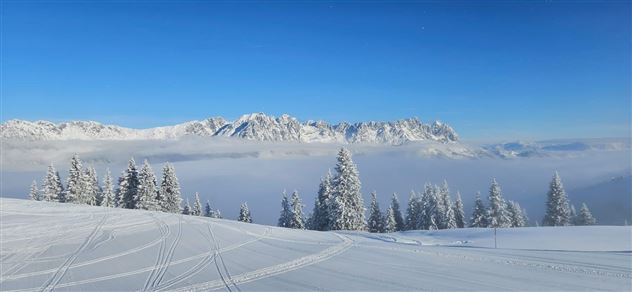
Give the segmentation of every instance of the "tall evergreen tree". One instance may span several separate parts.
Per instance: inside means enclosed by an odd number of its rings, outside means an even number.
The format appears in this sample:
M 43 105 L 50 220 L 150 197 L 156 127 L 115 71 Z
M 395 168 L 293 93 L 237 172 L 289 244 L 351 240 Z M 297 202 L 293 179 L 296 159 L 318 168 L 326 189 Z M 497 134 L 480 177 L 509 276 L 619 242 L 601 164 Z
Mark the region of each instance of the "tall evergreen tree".
M 444 180 L 444 184 L 440 189 L 440 195 L 439 199 L 442 210 L 441 217 L 441 223 L 440 227 L 444 229 L 448 229 L 457 228 L 456 217 L 455 218 L 454 207 L 451 198 L 449 189 L 447 181 Z
M 547 195 L 546 212 L 543 221 L 543 226 L 564 226 L 569 225 L 571 220 L 569 203 L 559 174 L 555 172 Z
M 385 222 L 384 231 L 385 232 L 389 233 L 398 231 L 397 229 L 397 225 L 395 212 L 393 206 L 390 206 L 387 211 L 386 216 Z
M 361 193 L 361 184 L 358 171 L 356 166 L 352 160 L 351 153 L 346 148 L 341 148 L 338 154 L 336 169 L 337 174 L 334 180 L 334 189 L 332 214 L 330 214 L 331 224 L 333 230 L 364 230 L 366 227 L 364 202 Z
M 480 192 L 477 192 L 472 216 L 470 220 L 470 227 L 488 227 L 489 224 L 488 219 L 487 208 L 485 207 L 483 202 L 481 198 Z
M 312 215 L 310 219 L 311 224 L 310 229 L 324 231 L 329 229 L 330 225 L 330 216 L 332 206 L 333 184 L 333 178 L 330 170 L 326 175 L 321 181 L 319 187 L 318 193 L 316 198 Z
M 180 205 L 182 201 L 179 183 L 176 175 L 175 170 L 170 163 L 166 163 L 163 168 L 163 172 L 160 189 L 161 207 L 164 212 L 176 213 L 180 213 Z
M 183 208 L 182 209 L 182 214 L 185 215 L 191 215 L 191 213 L 192 209 L 188 199 L 188 196 L 185 201 L 185 204 Z
M 111 174 L 109 169 L 106 169 L 106 174 L 103 181 L 102 194 L 103 192 L 101 204 L 99 205 L 106 207 L 113 207 L 115 206 L 113 186 Z
M 64 192 L 62 183 L 58 173 L 54 167 L 52 163 L 48 168 L 47 173 L 45 177 L 43 182 L 42 189 L 43 193 L 41 195 L 42 199 L 46 201 L 59 201 L 63 202 Z
M 290 228 L 290 223 L 292 216 L 292 212 L 287 194 L 284 190 L 282 194 L 282 195 L 280 215 L 278 221 L 278 226 L 281 227 Z
M 396 193 L 393 193 L 391 202 L 391 206 L 390 206 L 393 211 L 393 214 L 396 226 L 396 231 L 401 231 L 405 229 L 404 220 L 402 214 L 400 210 L 400 205 L 398 197 Z
M 42 197 L 38 188 L 38 185 L 36 180 L 33 180 L 32 184 L 31 185 L 29 195 L 29 199 L 37 201 L 41 201 L 42 199 Z
M 426 184 L 421 198 L 420 211 L 419 228 L 417 229 L 434 230 L 439 229 L 441 216 L 443 212 L 440 205 L 440 201 L 438 195 L 440 191 L 439 187 Z
M 135 209 L 137 204 L 139 184 L 139 176 L 136 164 L 133 157 L 129 160 L 128 167 L 124 172 L 122 179 L 120 180 L 119 191 L 119 199 L 118 206 L 124 208 L 131 209 Z
M 507 208 L 507 210 L 511 219 L 511 226 L 509 227 L 522 227 L 526 226 L 526 224 L 522 209 L 518 203 L 513 201 L 508 201 Z
M 418 196 L 412 189 L 409 197 L 408 204 L 406 212 L 405 227 L 406 230 L 414 230 L 418 229 L 420 225 L 419 220 L 421 217 L 421 213 L 420 204 Z
M 303 213 L 303 205 L 300 199 L 298 191 L 294 191 L 291 198 L 291 206 L 292 210 L 291 214 L 290 227 L 296 229 L 305 229 L 305 221 Z
M 577 225 L 594 225 L 596 224 L 596 220 L 593 216 L 588 207 L 585 203 L 582 203 L 582 207 L 580 209 L 577 222 Z
M 144 160 L 143 166 L 138 173 L 138 181 L 137 190 L 134 198 L 133 199 L 135 203 L 135 208 L 145 210 L 156 211 L 161 210 L 160 204 L 156 199 L 158 195 L 158 189 L 157 184 L 156 177 L 151 166 L 147 160 Z
M 494 178 L 490 187 L 489 196 L 489 209 L 488 213 L 489 217 L 489 227 L 497 227 L 502 228 L 511 226 L 511 220 L 508 213 L 506 209 L 506 203 L 502 195 L 501 189 L 499 185 Z
M 98 180 L 95 168 L 91 166 L 86 168 L 83 177 L 83 182 L 82 180 L 83 185 L 82 190 L 83 188 L 83 203 L 94 206 L 99 204 L 99 202 L 101 195 L 101 190 L 98 184 Z
M 74 154 L 71 159 L 71 163 L 69 171 L 69 175 L 67 179 L 67 186 L 63 201 L 63 202 L 84 203 L 83 194 L 83 180 L 82 163 L 77 154 Z
M 195 197 L 193 208 L 191 214 L 191 215 L 198 216 L 202 216 L 202 206 L 200 200 L 199 194 L 200 193 L 196 192 L 194 197 Z
M 252 223 L 252 220 L 251 213 L 248 207 L 247 203 L 242 203 L 240 207 L 239 218 L 238 216 L 238 221 L 248 223 Z
M 206 204 L 205 202 L 204 212 L 204 216 L 207 217 L 212 217 L 212 213 L 213 211 L 211 207 L 210 202 L 207 200 Z
M 454 206 L 454 213 L 456 225 L 457 228 L 464 228 L 466 224 L 465 221 L 466 221 L 465 216 L 463 204 L 461 197 L 460 192 L 457 191 L 456 200 Z
M 371 203 L 369 212 L 368 227 L 368 231 L 372 233 L 379 233 L 384 232 L 384 219 L 381 213 L 378 202 L 377 203 L 376 193 L 372 191 L 371 196 Z

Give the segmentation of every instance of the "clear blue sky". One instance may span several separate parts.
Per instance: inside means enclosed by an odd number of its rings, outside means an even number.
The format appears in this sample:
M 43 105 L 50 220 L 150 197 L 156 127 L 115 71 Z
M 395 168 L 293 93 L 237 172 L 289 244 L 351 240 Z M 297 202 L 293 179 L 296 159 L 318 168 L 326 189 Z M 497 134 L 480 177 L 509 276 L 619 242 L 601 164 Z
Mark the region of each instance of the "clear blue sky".
M 471 139 L 629 136 L 631 107 L 631 7 L 629 1 L 580 3 L 551 1 L 469 2 L 435 3 L 290 2 L 215 3 L 203 1 L 116 2 L 64 1 L 2 1 L 2 119 L 53 120 L 87 119 L 133 127 L 149 127 L 219 115 L 232 119 L 244 113 L 263 111 L 270 114 L 288 113 L 302 119 L 324 119 L 330 121 L 388 120 L 416 116 L 425 121 L 439 119 L 452 124 L 461 135 Z

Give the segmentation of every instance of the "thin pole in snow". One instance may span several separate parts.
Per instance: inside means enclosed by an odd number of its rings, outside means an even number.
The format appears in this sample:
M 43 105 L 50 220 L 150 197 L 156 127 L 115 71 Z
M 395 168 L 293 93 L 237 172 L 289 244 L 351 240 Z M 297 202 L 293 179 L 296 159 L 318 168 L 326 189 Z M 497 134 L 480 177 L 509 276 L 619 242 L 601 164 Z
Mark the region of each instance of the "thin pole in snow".
M 498 228 L 494 227 L 494 247 L 496 250 L 497 246 L 497 229 Z

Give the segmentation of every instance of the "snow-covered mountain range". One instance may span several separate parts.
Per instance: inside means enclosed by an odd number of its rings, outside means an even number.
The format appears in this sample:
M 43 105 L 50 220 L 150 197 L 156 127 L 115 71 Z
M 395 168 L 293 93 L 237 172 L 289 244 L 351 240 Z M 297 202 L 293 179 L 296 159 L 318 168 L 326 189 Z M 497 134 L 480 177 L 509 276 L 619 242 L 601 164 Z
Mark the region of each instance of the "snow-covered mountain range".
M 437 141 L 443 143 L 454 142 L 458 140 L 458 135 L 449 125 L 436 121 L 431 124 L 426 124 L 415 118 L 406 119 L 390 122 L 361 122 L 353 124 L 344 122 L 333 125 L 323 121 L 313 121 L 301 122 L 297 119 L 285 114 L 278 117 L 271 116 L 261 113 L 246 114 L 234 121 L 228 121 L 221 117 L 214 117 L 199 121 L 192 121 L 170 126 L 142 129 L 134 129 L 113 125 L 106 125 L 92 121 L 75 121 L 59 123 L 54 123 L 47 121 L 38 121 L 10 120 L 0 125 L 0 134 L 3 139 L 34 140 L 158 140 L 177 139 L 187 136 L 201 136 L 234 137 L 258 141 L 288 141 L 308 143 L 314 142 L 327 143 L 361 143 L 399 145 L 407 142 L 420 141 Z

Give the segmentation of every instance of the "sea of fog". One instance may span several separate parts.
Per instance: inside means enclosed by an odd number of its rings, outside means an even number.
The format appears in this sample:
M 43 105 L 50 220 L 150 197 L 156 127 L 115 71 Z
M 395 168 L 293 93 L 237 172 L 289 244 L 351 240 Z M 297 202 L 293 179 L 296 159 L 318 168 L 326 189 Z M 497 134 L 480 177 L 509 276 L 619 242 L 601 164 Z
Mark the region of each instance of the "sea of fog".
M 85 164 L 94 166 L 101 177 L 108 167 L 116 178 L 126 167 L 127 161 L 132 155 L 140 165 L 145 158 L 149 160 L 158 176 L 164 163 L 168 161 L 174 164 L 184 196 L 191 198 L 198 191 L 203 201 L 209 200 L 214 208 L 219 208 L 225 218 L 237 218 L 240 202 L 248 202 L 255 222 L 266 224 L 275 224 L 279 213 L 281 192 L 299 191 L 305 205 L 305 213 L 311 212 L 320 179 L 336 162 L 336 153 L 340 146 L 328 144 L 263 143 L 200 139 L 181 141 L 111 141 L 5 142 L 2 147 L 1 197 L 26 198 L 32 179 L 42 180 L 48 164 L 54 163 L 65 181 L 71 154 L 78 153 Z M 602 151 L 585 151 L 556 156 L 506 159 L 493 157 L 473 158 L 444 158 L 425 155 L 428 145 L 413 144 L 405 146 L 350 146 L 360 173 L 364 198 L 367 206 L 371 190 L 377 192 L 382 209 L 387 207 L 392 193 L 397 193 L 404 209 L 411 190 L 421 191 L 426 182 L 439 184 L 447 180 L 453 194 L 460 190 L 468 217 L 475 193 L 479 191 L 486 197 L 491 179 L 495 177 L 500 184 L 506 199 L 518 201 L 527 211 L 533 222 L 542 218 L 547 187 L 555 170 L 559 171 L 567 190 L 578 189 L 596 184 L 618 176 L 630 175 L 630 150 Z M 621 204 L 630 204 L 628 196 Z

